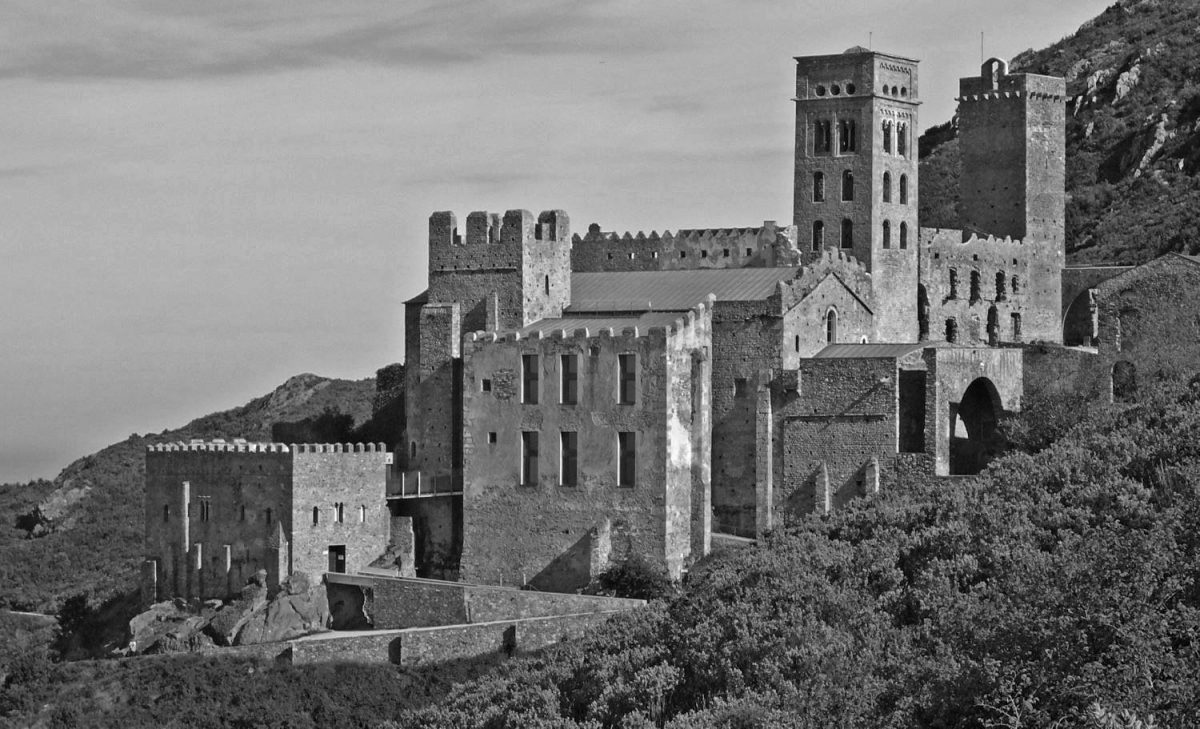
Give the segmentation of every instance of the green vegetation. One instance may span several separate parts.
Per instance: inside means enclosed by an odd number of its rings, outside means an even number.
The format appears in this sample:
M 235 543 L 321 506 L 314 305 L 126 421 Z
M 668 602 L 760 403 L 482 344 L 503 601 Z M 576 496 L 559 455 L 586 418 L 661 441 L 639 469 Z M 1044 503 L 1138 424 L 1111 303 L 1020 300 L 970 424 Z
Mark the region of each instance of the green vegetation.
M 1142 263 L 1167 251 L 1200 254 L 1200 84 L 1200 50 L 1194 42 L 1195 27 L 1200 26 L 1200 6 L 1187 0 L 1122 0 L 1080 28 L 1078 32 L 1042 50 L 1022 52 L 1012 60 L 1011 70 L 1065 76 L 1072 101 L 1067 115 L 1066 238 L 1068 257 L 1073 262 Z M 957 177 L 960 163 L 953 123 L 930 128 L 921 139 L 920 202 L 922 227 L 957 227 Z

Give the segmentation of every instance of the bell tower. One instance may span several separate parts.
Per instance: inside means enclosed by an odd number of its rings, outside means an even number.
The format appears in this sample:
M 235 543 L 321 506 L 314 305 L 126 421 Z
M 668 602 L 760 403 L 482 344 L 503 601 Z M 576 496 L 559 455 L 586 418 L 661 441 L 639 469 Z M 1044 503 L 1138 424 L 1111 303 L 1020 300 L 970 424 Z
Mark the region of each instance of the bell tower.
M 875 341 L 916 342 L 918 337 L 917 308 L 918 260 L 917 181 L 918 77 L 916 60 L 871 51 L 857 46 L 841 54 L 797 57 L 794 218 L 805 263 L 815 259 L 827 248 L 838 248 L 860 260 L 871 274 L 877 309 L 874 313 Z

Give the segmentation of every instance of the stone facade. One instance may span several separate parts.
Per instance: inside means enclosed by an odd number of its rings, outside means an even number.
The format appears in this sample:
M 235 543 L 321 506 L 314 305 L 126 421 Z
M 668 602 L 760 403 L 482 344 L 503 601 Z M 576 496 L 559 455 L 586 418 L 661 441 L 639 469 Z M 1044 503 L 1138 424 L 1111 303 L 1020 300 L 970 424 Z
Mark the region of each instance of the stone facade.
M 275 590 L 292 572 L 358 571 L 384 552 L 388 542 L 387 511 L 383 502 L 386 472 L 393 457 L 379 444 L 294 445 L 215 441 L 151 446 L 147 452 L 145 514 L 147 600 L 157 601 L 173 597 L 223 599 L 235 594 L 261 571 L 265 571 L 268 587 Z

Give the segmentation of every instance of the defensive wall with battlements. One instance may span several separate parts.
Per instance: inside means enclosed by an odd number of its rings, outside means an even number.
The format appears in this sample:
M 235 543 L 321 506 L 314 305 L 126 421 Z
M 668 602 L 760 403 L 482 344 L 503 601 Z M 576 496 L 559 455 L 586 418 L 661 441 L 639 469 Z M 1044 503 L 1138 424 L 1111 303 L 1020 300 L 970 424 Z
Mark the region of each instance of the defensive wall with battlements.
M 572 242 L 571 267 L 576 272 L 680 270 L 756 267 L 792 266 L 800 263 L 795 226 L 780 227 L 773 221 L 765 221 L 761 227 L 710 229 L 688 229 L 676 231 L 624 233 L 602 232 L 598 224 L 592 224 L 585 236 L 575 235 Z

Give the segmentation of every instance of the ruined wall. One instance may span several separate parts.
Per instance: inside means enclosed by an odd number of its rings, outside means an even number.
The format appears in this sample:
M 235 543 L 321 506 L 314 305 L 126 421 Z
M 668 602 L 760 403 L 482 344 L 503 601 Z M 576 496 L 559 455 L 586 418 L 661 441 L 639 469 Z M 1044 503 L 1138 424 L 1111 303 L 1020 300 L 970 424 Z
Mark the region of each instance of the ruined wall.
M 390 520 L 385 501 L 386 470 L 393 459 L 383 444 L 293 445 L 291 564 L 293 570 L 319 575 L 327 571 L 356 572 L 385 552 L 389 539 Z M 345 549 L 345 564 L 335 564 L 329 548 L 336 545 Z
M 1031 74 L 1007 74 L 1007 63 L 993 58 L 982 65 L 980 76 L 961 79 L 958 113 L 959 145 L 962 156 L 960 219 L 963 228 L 971 233 L 1045 242 L 1063 252 L 1065 212 L 1065 79 Z
M 1093 352 L 1051 344 L 1038 344 L 1022 346 L 1023 399 L 1045 395 L 1056 395 L 1074 393 L 1083 394 L 1098 400 L 1107 399 L 1107 379 L 1101 376 L 1100 358 Z
M 1026 243 L 1019 240 L 971 237 L 964 241 L 961 231 L 946 229 L 921 229 L 921 266 L 920 281 L 928 301 L 928 338 L 932 341 L 947 340 L 947 321 L 955 321 L 957 343 L 970 346 L 1009 342 L 1062 342 L 1061 300 L 1062 292 L 1061 262 L 1056 247 L 1040 243 Z M 978 298 L 972 298 L 972 273 L 978 273 Z M 989 323 L 992 306 L 995 310 L 995 337 L 990 336 Z M 1002 286 L 997 281 L 998 274 L 1003 277 Z M 1014 314 L 1019 316 L 1019 329 Z
M 762 227 L 715 229 L 686 229 L 675 232 L 625 233 L 602 232 L 599 225 L 592 224 L 585 236 L 574 236 L 571 254 L 571 268 L 576 272 L 680 270 L 755 267 L 793 266 L 798 264 L 800 255 L 796 247 L 796 230 L 794 226 L 780 227 L 773 221 L 765 221 Z
M 849 500 L 877 488 L 878 477 L 868 478 L 866 471 L 872 459 L 885 460 L 895 455 L 898 449 L 898 365 L 895 357 L 805 359 L 800 363 L 797 389 L 777 398 L 773 422 L 779 451 L 780 472 L 774 482 L 771 498 L 776 514 L 774 526 L 779 527 L 791 518 L 838 508 Z
M 1097 367 L 1103 382 L 1103 392 L 1111 395 L 1112 369 L 1117 362 L 1126 362 L 1132 366 L 1137 386 L 1144 389 L 1158 377 L 1187 378 L 1195 375 L 1200 367 L 1200 320 L 1197 316 L 1195 302 L 1200 300 L 1200 263 L 1194 258 L 1177 254 L 1168 254 L 1100 284 L 1097 288 L 1099 335 Z
M 684 515 L 683 533 L 690 534 L 692 476 L 690 462 L 680 469 L 671 460 L 691 458 L 690 434 L 685 443 L 666 402 L 673 396 L 692 398 L 691 387 L 672 387 L 673 357 L 692 356 L 691 337 L 705 339 L 710 313 L 702 306 L 667 329 L 585 332 L 519 333 L 467 335 L 464 345 L 464 473 L 462 579 L 491 584 L 533 585 L 539 589 L 569 590 L 582 586 L 609 561 L 635 552 L 677 573 L 688 554 L 680 554 L 679 528 L 667 522 Z M 632 486 L 617 485 L 618 432 L 636 433 L 636 483 Z M 635 404 L 617 403 L 619 354 L 636 354 L 637 374 Z M 521 403 L 520 381 L 522 354 L 538 355 L 539 405 Z M 561 433 L 577 433 L 577 485 L 561 484 Z M 578 364 L 577 404 L 560 404 L 561 355 L 571 355 Z M 523 433 L 537 434 L 537 482 L 522 483 Z
M 235 593 L 260 569 L 267 571 L 270 586 L 275 587 L 287 573 L 287 536 L 291 531 L 292 455 L 285 445 L 214 441 L 150 446 L 146 455 L 145 537 L 146 557 L 157 562 L 157 601 L 171 597 L 225 598 Z
M 415 569 L 417 576 L 438 579 L 457 579 L 462 543 L 462 496 L 458 495 L 442 495 L 414 498 L 389 498 L 388 505 L 393 517 L 410 520 L 414 550 Z M 406 534 L 393 534 L 393 542 L 407 540 Z

